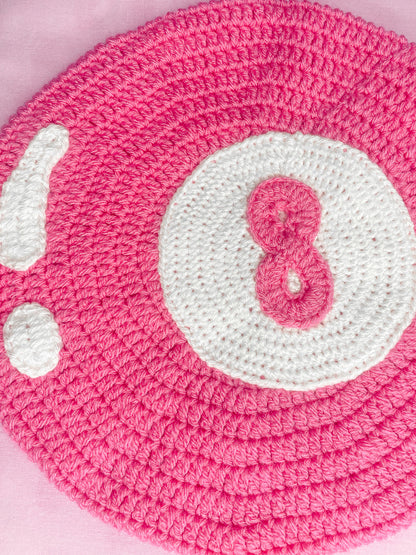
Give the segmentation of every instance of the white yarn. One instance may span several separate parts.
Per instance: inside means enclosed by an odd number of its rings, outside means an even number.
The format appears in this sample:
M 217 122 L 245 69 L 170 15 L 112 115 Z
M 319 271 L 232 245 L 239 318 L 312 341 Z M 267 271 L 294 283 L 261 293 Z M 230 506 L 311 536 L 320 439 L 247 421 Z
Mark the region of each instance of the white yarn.
M 289 269 L 287 279 L 287 283 L 289 291 L 294 294 L 300 292 L 301 288 L 301 282 L 298 275 L 293 270 Z
M 166 304 L 173 318 L 197 354 L 210 365 L 232 376 L 260 386 L 305 390 L 354 378 L 384 358 L 413 319 L 416 309 L 416 240 L 412 222 L 402 199 L 380 169 L 362 152 L 339 142 L 316 136 L 272 132 L 265 135 L 250 138 L 217 152 L 202 162 L 172 198 L 162 223 L 159 241 L 160 258 L 159 269 Z M 251 237 L 246 217 L 247 201 L 251 192 L 261 182 L 278 174 L 304 182 L 315 191 L 322 208 L 320 231 L 314 245 L 328 262 L 334 279 L 334 304 L 321 325 L 305 330 L 282 327 L 262 312 L 255 293 L 255 273 L 264 253 Z M 290 287 L 296 287 L 296 278 L 291 276 Z
M 59 360 L 59 353 L 62 347 L 62 341 L 59 333 L 59 329 L 50 311 L 37 303 L 25 303 L 14 309 L 8 317 L 3 328 L 3 337 L 6 352 L 12 366 L 25 375 L 34 378 L 44 375 L 55 368 Z
M 23 271 L 27 269 L 45 254 L 46 244 L 46 236 L 45 227 L 47 198 L 49 190 L 49 180 L 52 169 L 68 149 L 69 142 L 67 129 L 58 125 L 52 124 L 40 130 L 30 143 L 27 148 L 17 167 L 3 185 L 0 200 L 0 264 L 12 269 Z

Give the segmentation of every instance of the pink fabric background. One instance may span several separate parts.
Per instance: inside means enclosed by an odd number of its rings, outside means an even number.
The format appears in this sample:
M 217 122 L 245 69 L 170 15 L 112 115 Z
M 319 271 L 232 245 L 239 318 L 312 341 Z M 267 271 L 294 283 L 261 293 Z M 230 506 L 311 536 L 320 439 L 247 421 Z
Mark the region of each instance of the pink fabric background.
M 194 4 L 196 0 L 69 0 L 0 0 L 0 127 L 25 102 L 44 85 L 89 49 L 112 35 L 127 31 L 171 10 Z M 166 551 L 143 543 L 116 530 L 82 510 L 51 485 L 37 468 L 0 428 L 0 553 L 6 555 L 131 555 L 164 555 Z M 416 2 L 412 0 L 327 0 L 328 5 L 340 8 L 405 36 L 410 40 L 416 41 Z M 390 538 L 350 551 L 355 555 L 416 555 L 416 524 Z

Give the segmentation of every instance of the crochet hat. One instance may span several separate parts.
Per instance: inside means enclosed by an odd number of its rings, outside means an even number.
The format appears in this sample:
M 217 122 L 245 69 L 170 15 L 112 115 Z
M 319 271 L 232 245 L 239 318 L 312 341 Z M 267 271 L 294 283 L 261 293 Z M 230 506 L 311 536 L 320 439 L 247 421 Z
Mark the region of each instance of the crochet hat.
M 289 0 L 227 0 L 206 3 L 170 14 L 97 47 L 47 86 L 13 117 L 0 135 L 0 419 L 10 434 L 61 490 L 86 509 L 123 530 L 180 552 L 223 555 L 310 554 L 336 552 L 400 529 L 416 517 L 416 47 L 400 37 L 326 6 Z

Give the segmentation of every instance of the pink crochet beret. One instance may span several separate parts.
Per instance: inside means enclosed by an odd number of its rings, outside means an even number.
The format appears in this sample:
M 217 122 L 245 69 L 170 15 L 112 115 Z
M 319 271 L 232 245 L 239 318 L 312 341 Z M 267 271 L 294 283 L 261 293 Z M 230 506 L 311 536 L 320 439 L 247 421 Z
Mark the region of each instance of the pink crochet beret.
M 172 13 L 97 47 L 41 91 L 11 119 L 0 135 L 0 420 L 9 433 L 60 489 L 88 510 L 121 529 L 182 553 L 234 555 L 293 555 L 338 552 L 407 526 L 416 516 L 416 45 L 339 10 L 296 0 L 223 0 Z

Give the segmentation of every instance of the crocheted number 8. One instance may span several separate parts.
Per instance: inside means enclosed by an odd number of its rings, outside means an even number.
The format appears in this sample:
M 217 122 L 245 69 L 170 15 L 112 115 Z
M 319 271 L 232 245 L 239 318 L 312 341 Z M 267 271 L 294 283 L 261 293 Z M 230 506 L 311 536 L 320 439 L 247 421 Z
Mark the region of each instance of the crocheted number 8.
M 253 192 L 249 200 L 248 220 L 253 237 L 267 254 L 258 267 L 256 279 L 256 291 L 263 311 L 281 325 L 306 329 L 321 322 L 331 308 L 333 297 L 333 280 L 328 264 L 312 244 L 319 230 L 321 208 L 318 200 L 311 188 L 293 179 L 277 177 L 261 183 Z M 295 273 L 290 282 L 290 272 Z M 297 275 L 299 283 L 295 283 Z

